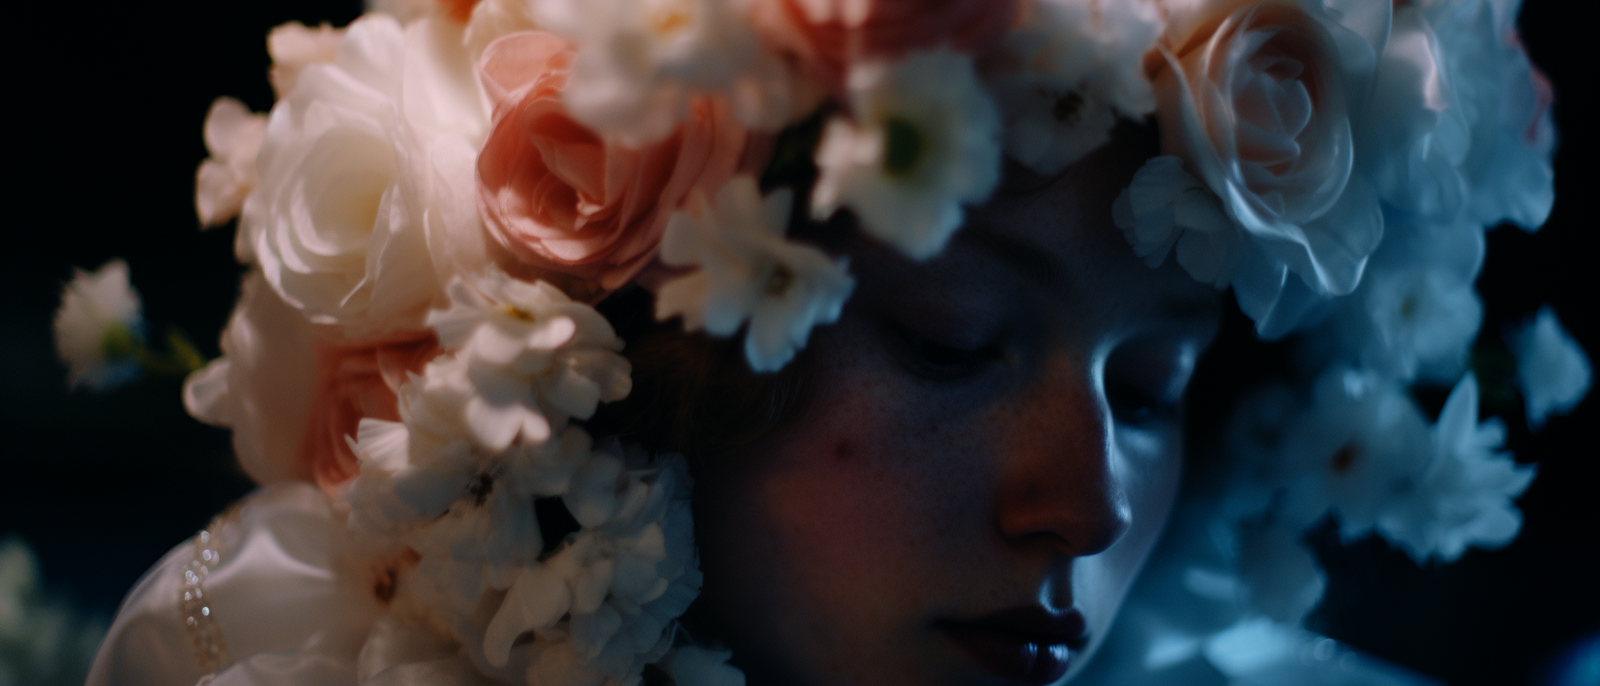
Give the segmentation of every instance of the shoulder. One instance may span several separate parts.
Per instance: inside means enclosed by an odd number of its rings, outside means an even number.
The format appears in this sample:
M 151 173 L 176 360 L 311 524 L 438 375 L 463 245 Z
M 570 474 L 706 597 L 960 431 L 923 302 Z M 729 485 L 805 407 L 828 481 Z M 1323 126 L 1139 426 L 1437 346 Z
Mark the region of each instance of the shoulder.
M 342 554 L 343 523 L 329 499 L 313 485 L 295 482 L 264 486 L 217 518 L 204 530 L 172 550 L 143 577 L 125 599 L 95 659 L 87 685 L 190 684 L 214 675 L 213 683 L 354 683 L 356 656 L 382 608 Z

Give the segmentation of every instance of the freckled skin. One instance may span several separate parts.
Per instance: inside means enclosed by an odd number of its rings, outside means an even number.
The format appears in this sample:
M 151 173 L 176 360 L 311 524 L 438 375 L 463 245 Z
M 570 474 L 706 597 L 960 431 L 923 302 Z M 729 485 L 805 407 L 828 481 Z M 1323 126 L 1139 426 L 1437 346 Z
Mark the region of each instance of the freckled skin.
M 1002 195 L 976 210 L 945 254 L 915 263 L 861 237 L 847 247 L 860 285 L 838 323 L 813 331 L 814 375 L 810 403 L 799 418 L 758 445 L 712 466 L 696 485 L 695 510 L 705 587 L 701 601 L 709 625 L 734 651 L 751 684 L 1002 684 L 956 646 L 936 624 L 941 620 L 968 620 L 1017 606 L 1077 607 L 1086 615 L 1095 647 L 1161 529 L 1175 494 L 1181 463 L 1181 415 L 1175 411 L 1141 424 L 1113 412 L 1119 379 L 1186 379 L 1193 355 L 1213 334 L 1220 295 L 1169 264 L 1153 271 L 1137 259 L 1109 220 L 1111 202 L 1142 159 L 1131 147 L 1114 142 L 1038 191 Z M 999 354 L 958 378 L 928 378 L 884 322 L 893 321 L 959 349 L 991 347 Z M 999 235 L 1047 259 L 1052 268 L 1036 279 L 962 234 Z M 1178 320 L 1172 310 L 1200 312 Z

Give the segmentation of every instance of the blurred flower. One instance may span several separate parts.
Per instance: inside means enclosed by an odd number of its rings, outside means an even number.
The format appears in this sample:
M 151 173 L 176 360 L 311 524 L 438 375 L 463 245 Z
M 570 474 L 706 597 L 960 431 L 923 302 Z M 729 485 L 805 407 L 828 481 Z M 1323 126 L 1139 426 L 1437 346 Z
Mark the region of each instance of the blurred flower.
M 981 54 L 996 43 L 1016 21 L 1022 4 L 1017 0 L 957 0 L 931 3 L 920 0 L 750 0 L 749 16 L 762 38 L 786 57 L 799 63 L 805 71 L 832 93 L 839 91 L 855 66 L 863 62 L 881 60 L 896 62 L 915 51 L 945 48 L 969 54 Z
M 889 243 L 915 259 L 925 259 L 939 252 L 963 220 L 962 205 L 985 201 L 998 182 L 1000 169 L 1000 119 L 993 102 L 978 83 L 970 57 L 945 49 L 913 53 L 899 63 L 873 62 L 855 65 L 849 74 L 850 117 L 837 116 L 828 122 L 815 156 L 819 174 L 812 196 L 812 212 L 817 219 L 826 219 L 842 206 L 853 210 L 866 232 Z
M 979 59 L 980 71 L 1000 108 L 1004 122 L 1005 152 L 1009 157 L 1044 175 L 1052 175 L 1108 141 L 1117 116 L 1139 119 L 1155 110 L 1155 95 L 1142 67 L 1142 56 L 1154 47 L 1163 25 L 1157 5 L 1147 2 L 1096 3 L 1089 0 L 1032 0 L 1024 4 L 1027 21 L 1005 35 L 997 47 Z
M 690 112 L 696 96 L 709 96 L 725 102 L 743 126 L 773 131 L 813 110 L 820 96 L 764 45 L 746 20 L 746 0 L 665 0 L 643 3 L 620 0 L 553 0 L 539 4 L 536 17 L 546 29 L 571 39 L 578 48 L 569 83 L 561 96 L 575 119 L 629 147 L 641 147 L 670 135 Z
M 1340 347 L 1333 355 L 1404 381 L 1416 379 L 1447 383 L 1459 378 L 1466 366 L 1469 350 L 1482 322 L 1482 305 L 1473 287 L 1484 257 L 1485 241 L 1480 228 L 1459 221 L 1438 226 L 1411 221 L 1391 222 L 1382 245 L 1374 255 L 1360 287 L 1352 295 L 1335 301 L 1332 316 L 1313 331 L 1311 345 L 1328 345 Z
M 1312 389 L 1311 404 L 1285 426 L 1278 480 L 1289 485 L 1280 512 L 1292 530 L 1303 529 L 1332 509 L 1337 512 L 1341 536 L 1348 541 L 1372 531 L 1393 501 L 1416 487 L 1416 481 L 1428 465 L 1434 441 L 1425 419 L 1398 383 L 1370 372 L 1336 366 L 1322 373 Z
M 1464 136 L 1451 133 L 1465 183 L 1468 216 L 1479 225 L 1492 226 L 1508 221 L 1532 232 L 1543 224 L 1554 203 L 1552 153 L 1556 140 L 1551 108 L 1554 98 L 1549 81 L 1530 63 L 1515 26 L 1521 0 L 1434 0 L 1419 4 L 1438 42 L 1445 83 L 1451 88 L 1451 105 L 1459 110 L 1468 129 Z
M 759 372 L 779 370 L 803 347 L 814 325 L 836 321 L 855 283 L 847 272 L 847 258 L 833 260 L 816 248 L 788 240 L 783 236 L 790 217 L 792 191 L 784 188 L 763 199 L 752 176 L 738 176 L 723 186 L 713 200 L 694 213 L 675 213 L 668 225 L 660 259 L 668 265 L 700 267 L 697 271 L 664 284 L 657 296 L 656 316 L 661 319 L 683 316 L 685 330 L 704 329 L 714 336 L 731 336 L 748 320 L 744 353 L 752 369 Z
M 143 322 L 139 295 L 129 284 L 127 263 L 115 258 L 91 274 L 75 268 L 72 280 L 63 287 L 61 304 L 55 315 L 54 332 L 57 354 L 68 366 L 69 384 L 74 387 L 84 385 L 96 391 L 109 389 L 136 377 L 140 370 L 139 354 L 143 347 Z
M 268 52 L 272 60 L 269 76 L 276 96 L 281 99 L 292 91 L 301 71 L 311 64 L 334 62 L 346 31 L 342 28 L 336 29 L 325 23 L 313 28 L 297 22 L 289 22 L 276 27 L 268 34 L 267 41 Z
M 86 621 L 73 615 L 66 606 L 40 589 L 38 563 L 26 542 L 14 536 L 0 540 L 0 685 L 61 686 L 82 684 L 93 656 L 106 628 L 97 620 Z
M 1521 514 L 1512 500 L 1523 492 L 1536 474 L 1533 466 L 1517 466 L 1509 453 L 1500 451 L 1505 437 L 1504 425 L 1495 417 L 1478 423 L 1478 390 L 1475 376 L 1469 372 L 1453 389 L 1433 430 L 1431 455 L 1425 468 L 1413 477 L 1404 489 L 1397 491 L 1377 519 L 1377 530 L 1387 539 L 1395 543 L 1420 563 L 1434 557 L 1446 562 L 1457 560 L 1467 547 L 1498 548 L 1514 539 L 1521 525 Z
M 267 119 L 265 115 L 251 113 L 242 102 L 223 96 L 214 101 L 207 114 L 203 130 L 204 138 L 209 156 L 198 168 L 196 178 L 196 210 L 202 225 L 208 227 L 223 224 L 237 216 L 245 199 L 258 182 L 255 162 L 266 130 Z
M 303 452 L 316 393 L 318 342 L 334 336 L 328 327 L 315 327 L 280 298 L 257 269 L 243 279 L 240 297 L 220 338 L 222 356 L 189 375 L 184 384 L 183 400 L 186 410 L 199 421 L 231 429 L 233 450 L 245 472 L 259 485 L 288 480 L 314 481 L 313 471 Z
M 1538 429 L 1550 414 L 1568 412 L 1587 394 L 1592 378 L 1591 364 L 1583 349 L 1561 325 L 1553 309 L 1547 305 L 1530 321 L 1511 335 L 1511 342 L 1517 361 L 1517 379 L 1523 395 L 1529 428 Z

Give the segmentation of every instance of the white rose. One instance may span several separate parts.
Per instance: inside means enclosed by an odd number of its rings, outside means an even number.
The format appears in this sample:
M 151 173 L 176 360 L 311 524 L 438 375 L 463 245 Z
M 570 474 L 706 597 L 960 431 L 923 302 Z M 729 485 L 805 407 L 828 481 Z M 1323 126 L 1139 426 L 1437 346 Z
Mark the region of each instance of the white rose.
M 396 330 L 421 328 L 428 307 L 443 300 L 441 283 L 464 258 L 444 234 L 458 230 L 446 221 L 473 216 L 472 176 L 459 174 L 460 159 L 480 141 L 487 118 L 460 41 L 461 28 L 442 25 L 441 20 L 423 20 L 404 29 L 390 17 L 374 14 L 351 24 L 334 62 L 307 66 L 291 92 L 273 110 L 258 164 L 261 185 L 247 202 L 241 223 L 240 258 L 259 263 L 268 283 L 313 323 L 342 325 L 349 336 L 370 336 Z
M 1241 294 L 1241 299 L 1277 300 L 1285 287 L 1283 270 L 1296 275 L 1313 294 L 1348 294 L 1358 283 L 1367 259 L 1382 237 L 1383 221 L 1377 196 L 1363 176 L 1353 175 L 1354 149 L 1347 101 L 1352 79 L 1357 83 L 1369 76 L 1374 57 L 1371 39 L 1337 23 L 1326 9 L 1269 1 L 1238 6 L 1223 17 L 1203 12 L 1174 20 L 1163 46 L 1167 65 L 1154 78 L 1165 153 L 1182 158 L 1185 167 L 1219 197 L 1224 211 L 1268 260 L 1268 265 L 1240 265 L 1261 272 L 1243 280 L 1251 284 L 1268 284 L 1279 293 Z

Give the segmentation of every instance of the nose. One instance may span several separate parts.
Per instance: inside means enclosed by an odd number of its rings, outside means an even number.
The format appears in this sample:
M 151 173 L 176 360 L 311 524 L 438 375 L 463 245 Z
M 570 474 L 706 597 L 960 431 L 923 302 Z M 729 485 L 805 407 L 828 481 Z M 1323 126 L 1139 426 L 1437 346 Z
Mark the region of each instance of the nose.
M 1015 545 L 1053 548 L 1071 557 L 1101 553 L 1123 536 L 1131 525 L 1131 509 L 1117 460 L 1111 416 L 1099 378 L 1085 361 L 1064 359 L 1057 362 L 1018 396 L 1018 402 L 1009 408 L 1008 427 L 1001 432 L 1002 451 L 997 496 L 997 520 L 1002 535 Z

